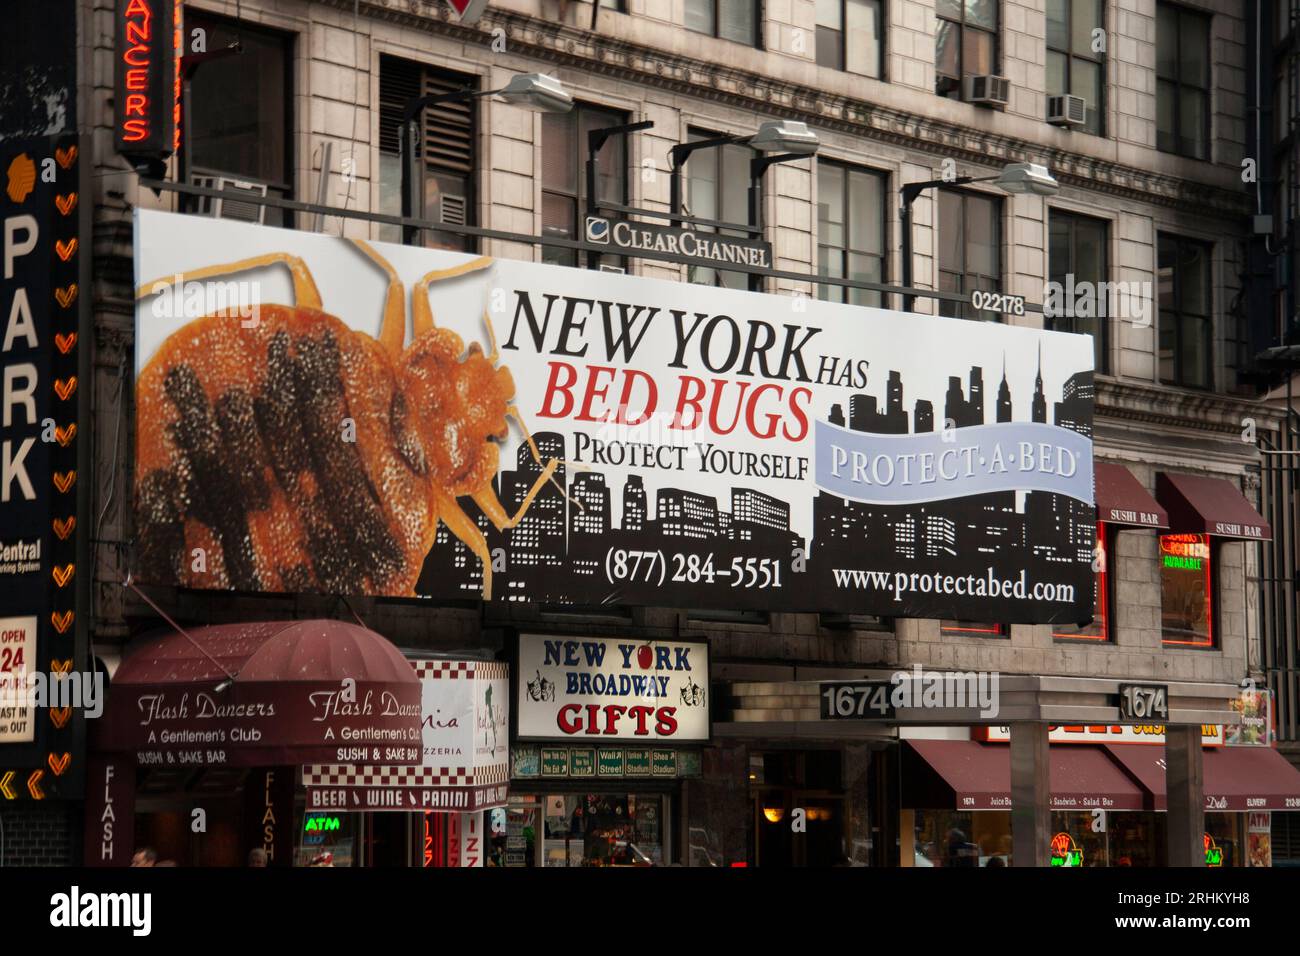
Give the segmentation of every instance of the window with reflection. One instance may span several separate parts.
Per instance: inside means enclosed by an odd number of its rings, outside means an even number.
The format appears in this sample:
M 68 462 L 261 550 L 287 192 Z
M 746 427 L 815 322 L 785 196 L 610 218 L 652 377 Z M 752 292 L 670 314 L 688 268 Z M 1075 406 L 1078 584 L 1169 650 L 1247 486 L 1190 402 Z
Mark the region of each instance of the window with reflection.
M 542 236 L 575 239 L 578 235 L 577 228 L 585 209 L 586 189 L 587 133 L 592 130 L 627 123 L 626 113 L 579 103 L 567 114 L 544 114 L 542 150 Z M 611 136 L 598 154 L 596 166 L 597 199 L 624 205 L 627 201 L 626 136 Z M 547 263 L 576 266 L 579 260 L 574 249 L 543 245 L 542 260 Z M 601 261 L 608 264 L 625 262 L 620 258 L 605 256 Z
M 1159 372 L 1163 383 L 1203 389 L 1212 387 L 1213 323 L 1211 309 L 1211 272 L 1212 246 L 1199 241 L 1163 234 L 1158 237 L 1157 273 L 1159 314 Z
M 1210 17 L 1205 13 L 1175 4 L 1160 2 L 1157 6 L 1156 48 L 1157 100 L 1157 146 L 1159 150 L 1198 159 L 1208 159 L 1210 151 Z
M 940 291 L 967 294 L 977 290 L 988 292 L 1002 292 L 1002 199 L 951 189 L 938 191 L 938 221 L 935 228 Z M 939 300 L 940 315 L 977 320 L 985 318 L 985 314 L 970 304 Z
M 294 95 L 291 77 L 293 37 L 284 33 L 188 9 L 185 13 L 185 31 L 205 30 L 208 51 L 223 50 L 238 41 L 244 52 L 204 62 L 192 75 L 190 95 L 190 115 L 184 119 L 184 137 L 192 177 L 206 177 L 204 185 L 215 186 L 212 177 L 226 177 L 267 186 L 268 195 L 293 198 L 293 156 L 291 135 Z M 265 224 L 288 225 L 292 220 L 280 209 L 265 207 Z
M 1210 536 L 1202 534 L 1167 534 L 1160 536 L 1159 570 L 1161 586 L 1162 639 L 1165 646 L 1214 647 L 1213 610 L 1213 550 Z
M 816 0 L 816 60 L 818 65 L 877 78 L 883 77 L 884 49 L 883 0 Z
M 1106 221 L 1051 209 L 1049 216 L 1048 261 L 1049 281 L 1054 284 L 1045 303 L 1045 325 L 1051 330 L 1093 335 L 1095 370 L 1101 373 L 1108 371 L 1108 322 L 1111 305 L 1108 295 L 1102 295 L 1103 283 L 1107 282 L 1109 229 Z
M 967 76 L 996 74 L 998 58 L 999 0 L 935 0 L 936 23 L 936 94 L 951 98 L 961 99 L 963 78 Z
M 1083 640 L 1103 642 L 1111 640 L 1110 627 L 1110 609 L 1111 603 L 1109 589 L 1109 562 L 1114 552 L 1116 529 L 1108 529 L 1104 523 L 1098 523 L 1095 548 L 1094 609 L 1092 622 L 1086 625 L 1056 625 L 1053 629 L 1053 638 L 1060 640 Z
M 886 206 L 887 178 L 885 174 L 857 167 L 821 160 L 817 163 L 818 257 L 818 274 L 828 276 L 878 282 L 885 282 Z M 878 307 L 882 305 L 881 292 L 830 285 L 818 285 L 817 296 L 823 300 Z
M 685 0 L 685 25 L 688 29 L 720 38 L 753 46 L 759 45 L 759 29 L 761 21 L 759 0 Z
M 753 225 L 749 204 L 750 162 L 758 153 L 751 148 L 741 144 L 729 144 L 719 147 L 700 149 L 691 154 L 685 165 L 687 188 L 687 211 L 691 216 L 732 223 Z M 743 290 L 748 288 L 748 274 L 741 272 L 720 270 L 702 266 L 688 265 L 688 281 Z M 689 134 L 689 141 L 714 138 L 720 134 L 692 129 Z M 723 234 L 747 238 L 750 234 L 734 230 L 723 230 Z M 713 227 L 695 226 L 698 231 L 713 232 Z
M 1104 135 L 1106 55 L 1103 0 L 1047 0 L 1046 38 L 1047 54 L 1047 94 L 1052 95 L 1072 94 L 1086 100 L 1085 123 L 1078 129 L 1094 135 Z

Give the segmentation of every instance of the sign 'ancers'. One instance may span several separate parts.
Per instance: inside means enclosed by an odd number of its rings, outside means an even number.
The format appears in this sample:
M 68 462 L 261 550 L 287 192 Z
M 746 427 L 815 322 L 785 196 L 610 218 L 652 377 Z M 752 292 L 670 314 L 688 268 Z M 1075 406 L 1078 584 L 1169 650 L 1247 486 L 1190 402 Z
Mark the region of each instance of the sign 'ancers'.
M 1020 623 L 1087 621 L 1094 607 L 1093 354 L 1083 336 L 334 237 L 141 210 L 137 215 L 137 519 L 140 579 L 186 587 L 542 602 L 843 612 Z
M 180 60 L 182 48 L 182 0 L 116 0 L 114 31 L 116 38 L 114 64 L 115 86 L 115 146 L 118 153 L 160 159 L 167 157 L 179 147 L 181 96 Z

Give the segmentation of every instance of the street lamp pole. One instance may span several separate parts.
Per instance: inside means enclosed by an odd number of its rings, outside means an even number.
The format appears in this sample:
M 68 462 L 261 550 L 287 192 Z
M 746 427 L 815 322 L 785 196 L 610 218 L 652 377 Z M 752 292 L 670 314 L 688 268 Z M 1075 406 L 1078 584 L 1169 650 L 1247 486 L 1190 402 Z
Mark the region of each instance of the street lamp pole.
M 612 137 L 618 135 L 626 136 L 631 133 L 653 128 L 655 124 L 652 120 L 595 129 L 588 131 L 587 156 L 585 167 L 585 217 L 598 215 L 597 178 L 597 157 L 606 142 Z M 590 251 L 586 254 L 587 268 L 596 269 L 599 265 L 600 255 Z M 577 231 L 585 237 L 585 219 Z
M 974 177 L 964 176 L 949 180 L 942 179 L 906 184 L 900 189 L 901 199 L 899 214 L 902 233 L 902 285 L 909 289 L 913 284 L 913 245 L 911 211 L 912 204 L 925 190 L 946 185 L 962 185 L 975 181 Z M 905 293 L 902 298 L 902 311 L 907 312 L 913 310 L 915 297 Z
M 1059 184 L 1051 175 L 1047 168 L 1038 164 L 1022 162 L 1006 164 L 998 175 L 982 177 L 965 176 L 906 184 L 901 187 L 900 219 L 903 253 L 903 286 L 910 289 L 913 284 L 911 206 L 921 193 L 934 187 L 957 186 L 973 183 L 994 182 L 1004 193 L 1049 196 L 1059 191 Z M 911 311 L 914 305 L 915 296 L 903 293 L 903 311 Z
M 416 119 L 427 107 L 448 102 L 462 102 L 488 96 L 499 96 L 505 102 L 545 112 L 564 113 L 573 107 L 572 97 L 558 80 L 545 74 L 535 73 L 515 75 L 506 86 L 499 89 L 479 91 L 469 87 L 441 94 L 430 94 L 411 98 L 405 102 L 399 130 L 401 157 L 401 208 L 403 218 L 423 218 L 423 170 L 419 155 L 422 137 Z M 415 244 L 420 228 L 404 224 L 402 230 L 403 244 Z
M 748 212 L 750 221 L 756 229 L 758 237 L 762 239 L 765 231 L 762 216 L 761 190 L 763 177 L 769 166 L 808 158 L 809 152 L 758 155 L 752 159 L 750 165 L 750 183 L 748 193 Z M 750 291 L 762 291 L 763 281 L 762 276 L 756 273 L 750 273 L 748 277 L 748 287 Z

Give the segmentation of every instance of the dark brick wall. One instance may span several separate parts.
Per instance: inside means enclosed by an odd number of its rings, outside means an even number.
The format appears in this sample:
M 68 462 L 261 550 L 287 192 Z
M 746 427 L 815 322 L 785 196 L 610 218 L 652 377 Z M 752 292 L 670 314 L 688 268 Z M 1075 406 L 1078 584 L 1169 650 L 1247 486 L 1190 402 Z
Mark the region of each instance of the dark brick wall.
M 75 818 L 80 811 L 76 805 L 54 805 L 12 804 L 0 807 L 0 867 L 67 866 L 79 862 L 74 856 L 77 839 Z

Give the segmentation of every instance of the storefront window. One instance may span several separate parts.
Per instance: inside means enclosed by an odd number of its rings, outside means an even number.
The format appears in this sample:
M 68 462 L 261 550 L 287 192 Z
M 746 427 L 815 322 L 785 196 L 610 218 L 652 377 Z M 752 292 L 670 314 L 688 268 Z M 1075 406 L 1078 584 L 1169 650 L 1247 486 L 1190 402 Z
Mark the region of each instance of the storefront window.
M 504 835 L 494 827 L 492 836 L 490 858 L 492 865 L 508 867 L 536 867 L 536 839 L 541 813 L 540 798 L 531 795 L 519 796 L 511 795 L 506 810 Z
M 995 811 L 979 812 L 916 810 L 914 814 L 913 859 L 910 865 L 920 867 L 995 867 L 1011 865 L 1012 842 L 1010 813 Z
M 353 813 L 332 813 L 304 812 L 294 852 L 294 866 L 301 867 L 319 866 L 350 867 L 354 865 L 355 826 L 361 815 Z
M 555 794 L 545 797 L 544 813 L 543 865 L 549 867 L 662 865 L 664 861 L 663 844 L 664 831 L 663 796 L 656 794 L 601 793 L 597 794 Z
M 1212 554 L 1209 536 L 1200 534 L 1172 534 L 1160 536 L 1159 570 L 1161 583 L 1162 635 L 1164 644 L 1198 647 L 1214 647 L 1212 619 Z
M 1108 533 L 1107 525 L 1099 523 L 1097 527 L 1096 546 L 1096 566 L 1094 600 L 1094 615 L 1091 623 L 1083 626 L 1073 625 L 1059 625 L 1052 630 L 1055 639 L 1105 641 L 1110 640 L 1109 623 L 1110 604 L 1108 562 L 1113 551 L 1113 530 Z

